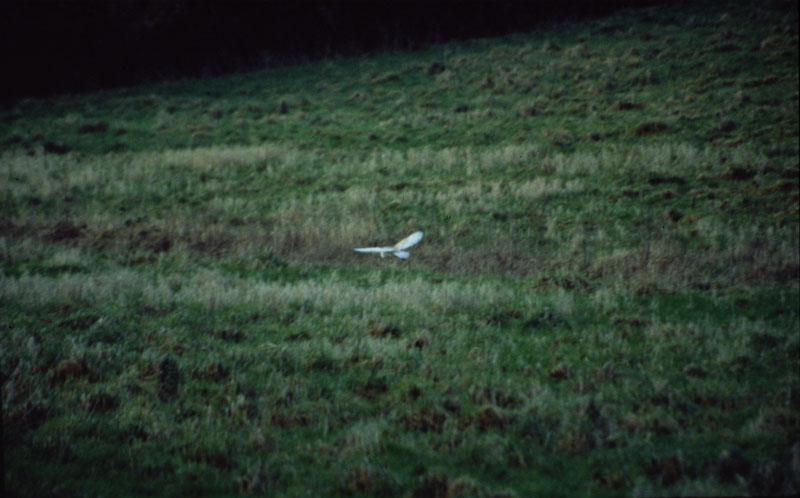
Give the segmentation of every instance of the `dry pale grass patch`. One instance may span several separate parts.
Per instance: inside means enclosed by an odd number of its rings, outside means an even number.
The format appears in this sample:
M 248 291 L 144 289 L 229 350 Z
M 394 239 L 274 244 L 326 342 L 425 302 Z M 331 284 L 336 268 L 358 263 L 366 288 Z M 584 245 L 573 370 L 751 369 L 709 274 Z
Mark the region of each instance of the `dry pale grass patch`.
M 102 303 L 134 300 L 155 307 L 164 307 L 172 304 L 201 305 L 210 309 L 221 307 L 243 305 L 256 305 L 275 310 L 287 309 L 293 306 L 321 313 L 354 313 L 358 316 L 371 315 L 374 310 L 382 309 L 400 313 L 411 312 L 424 315 L 454 313 L 467 309 L 489 309 L 514 299 L 514 293 L 501 285 L 492 283 L 464 284 L 453 282 L 434 283 L 418 279 L 406 282 L 394 281 L 367 287 L 354 284 L 341 279 L 334 274 L 327 280 L 290 283 L 266 282 L 228 275 L 216 271 L 204 270 L 188 275 L 173 274 L 160 277 L 149 277 L 129 269 L 120 269 L 91 275 L 65 273 L 57 276 L 23 275 L 18 277 L 2 276 L 0 282 L 4 298 L 39 306 L 72 301 Z
M 375 239 L 376 234 L 381 234 L 377 221 L 377 211 L 382 208 L 373 189 L 362 187 L 353 187 L 340 194 L 322 194 L 310 196 L 303 200 L 292 199 L 284 203 L 272 214 L 273 226 L 269 234 L 269 242 L 278 252 L 294 259 L 331 260 L 339 259 L 342 254 L 350 254 L 353 248 Z
M 562 194 L 577 194 L 584 190 L 584 182 L 578 179 L 566 180 L 556 177 L 538 177 L 531 180 L 512 183 L 504 181 L 477 181 L 459 186 L 454 186 L 428 194 L 424 192 L 404 192 L 398 196 L 398 201 L 412 205 L 429 205 L 438 206 L 446 212 L 454 216 L 472 212 L 485 213 L 491 213 L 503 210 L 511 203 L 518 202 L 525 202 Z
M 767 241 L 760 234 L 750 237 L 732 238 L 730 245 L 722 247 L 706 246 L 687 252 L 682 244 L 668 238 L 650 240 L 636 247 L 620 248 L 592 258 L 589 273 L 595 277 L 611 277 L 641 291 L 660 289 L 665 290 L 670 289 L 724 287 L 732 285 L 747 285 L 765 281 L 796 284 L 800 262 L 796 244 L 774 239 Z M 741 236 L 741 231 L 730 228 L 730 235 Z
M 270 166 L 280 165 L 284 168 L 291 168 L 307 160 L 310 154 L 293 149 L 275 145 L 264 145 L 262 146 L 233 146 L 184 149 L 171 149 L 163 152 L 145 154 L 140 160 L 146 165 L 159 165 L 163 164 L 183 166 L 188 166 L 199 171 L 211 172 L 218 168 L 224 168 L 259 165 Z
M 86 189 L 95 194 L 120 195 L 140 195 L 143 188 L 167 188 L 162 175 L 171 168 L 192 171 L 195 183 L 200 183 L 203 173 L 211 178 L 228 177 L 228 168 L 245 167 L 258 167 L 261 174 L 270 175 L 294 170 L 315 160 L 316 154 L 285 147 L 268 145 L 253 147 L 219 147 L 184 149 L 173 149 L 161 152 L 117 153 L 86 156 L 68 154 L 60 156 L 46 155 L 31 155 L 21 152 L 10 152 L 0 156 L 5 168 L 4 172 L 14 184 L 9 186 L 11 195 L 35 195 L 43 197 L 64 195 L 73 189 Z M 190 180 L 186 188 L 202 188 Z
M 268 249 L 286 260 L 310 262 L 359 261 L 374 265 L 375 261 L 353 258 L 353 246 L 387 243 L 420 228 L 428 235 L 411 262 L 449 272 L 533 274 L 558 270 L 587 271 L 594 277 L 616 276 L 639 288 L 684 285 L 710 285 L 763 280 L 792 281 L 792 269 L 798 267 L 797 247 L 788 235 L 797 227 L 739 229 L 712 211 L 687 217 L 673 208 L 672 224 L 653 220 L 644 232 L 614 217 L 631 213 L 639 223 L 654 215 L 643 212 L 642 192 L 664 182 L 678 187 L 727 178 L 726 172 L 752 169 L 770 162 L 762 153 L 746 146 L 724 149 L 676 144 L 625 147 L 611 146 L 592 152 L 563 153 L 536 146 L 418 148 L 402 151 L 384 149 L 332 157 L 280 146 L 212 148 L 98 156 L 3 154 L 9 180 L 5 195 L 22 209 L 2 221 L 7 242 L 17 244 L 28 238 L 88 249 L 115 250 L 118 256 L 136 252 L 201 254 L 211 257 L 249 258 Z M 36 206 L 51 202 L 70 207 L 71 219 L 53 220 Z M 699 241 L 687 253 L 685 240 L 675 233 L 683 227 Z M 99 210 L 94 198 L 118 199 L 118 209 Z M 259 196 L 260 186 L 285 183 L 286 189 Z M 624 184 L 635 205 L 628 207 L 615 189 Z M 714 200 L 712 187 L 693 190 Z M 663 200 L 677 197 L 674 191 L 664 192 Z M 153 198 L 159 207 L 148 207 Z
M 96 194 L 129 195 L 140 193 L 141 189 L 166 188 L 156 175 L 164 174 L 164 168 L 192 172 L 185 189 L 219 190 L 199 184 L 209 180 L 228 181 L 230 168 L 255 167 L 258 175 L 295 174 L 313 171 L 313 165 L 320 163 L 321 157 L 316 153 L 279 146 L 259 146 L 255 147 L 216 147 L 152 152 L 107 154 L 102 156 L 52 155 L 29 155 L 19 152 L 9 152 L 1 156 L 7 177 L 10 181 L 8 195 L 37 195 L 43 197 L 63 195 L 72 189 L 88 189 Z M 745 146 L 724 150 L 679 144 L 675 145 L 652 145 L 623 148 L 611 146 L 597 152 L 584 152 L 568 154 L 550 152 L 538 146 L 509 146 L 485 149 L 464 147 L 436 150 L 424 147 L 402 152 L 384 149 L 374 151 L 362 158 L 354 157 L 330 161 L 325 166 L 324 174 L 349 175 L 357 173 L 385 173 L 395 177 L 402 177 L 421 171 L 433 175 L 469 175 L 495 172 L 518 166 L 531 173 L 552 174 L 567 177 L 582 177 L 597 174 L 620 174 L 641 172 L 643 163 L 647 165 L 647 173 L 660 174 L 681 170 L 698 174 L 726 162 L 728 167 L 745 166 L 767 162 L 768 158 Z

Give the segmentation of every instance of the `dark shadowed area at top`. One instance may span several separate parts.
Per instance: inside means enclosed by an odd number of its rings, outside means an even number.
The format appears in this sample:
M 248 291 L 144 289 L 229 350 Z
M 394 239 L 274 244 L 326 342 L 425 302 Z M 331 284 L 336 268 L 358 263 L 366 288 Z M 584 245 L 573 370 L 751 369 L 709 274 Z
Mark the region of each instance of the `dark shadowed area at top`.
M 338 1 L 308 0 L 291 2 L 247 1 L 132 0 L 64 2 L 10 0 L 0 7 L 0 44 L 4 79 L 3 100 L 136 84 L 145 81 L 221 74 L 332 56 L 421 47 L 427 44 L 530 30 L 537 27 L 604 15 L 619 8 L 658 3 L 654 0 L 484 1 Z

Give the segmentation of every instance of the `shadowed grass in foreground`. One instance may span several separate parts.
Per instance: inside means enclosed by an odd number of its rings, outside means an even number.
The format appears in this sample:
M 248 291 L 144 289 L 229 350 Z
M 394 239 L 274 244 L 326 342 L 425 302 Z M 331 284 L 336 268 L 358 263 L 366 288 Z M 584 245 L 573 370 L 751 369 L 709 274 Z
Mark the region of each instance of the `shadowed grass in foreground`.
M 795 461 L 800 461 L 800 302 L 797 26 L 797 5 L 777 2 L 754 7 L 744 2 L 626 11 L 609 18 L 500 39 L 451 44 L 426 51 L 330 61 L 267 72 L 43 100 L 27 100 L 1 112 L 0 335 L 6 486 L 13 496 L 134 495 L 407 496 L 561 496 L 790 494 L 800 489 Z M 408 261 L 361 257 L 351 249 L 399 239 L 416 230 L 426 233 Z

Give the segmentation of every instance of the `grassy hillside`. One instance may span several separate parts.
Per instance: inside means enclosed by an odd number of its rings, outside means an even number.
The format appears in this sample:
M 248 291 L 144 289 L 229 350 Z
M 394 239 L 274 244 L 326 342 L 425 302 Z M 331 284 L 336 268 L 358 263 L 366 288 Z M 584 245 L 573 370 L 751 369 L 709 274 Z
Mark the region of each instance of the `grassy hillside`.
M 715 2 L 622 12 L 612 17 L 509 37 L 438 46 L 426 51 L 344 59 L 214 79 L 182 81 L 82 95 L 21 101 L 0 112 L 0 357 L 6 492 L 13 496 L 198 495 L 479 497 L 768 494 L 800 491 L 800 191 L 797 2 Z M 407 261 L 354 253 L 352 247 L 393 243 L 417 229 L 426 235 Z

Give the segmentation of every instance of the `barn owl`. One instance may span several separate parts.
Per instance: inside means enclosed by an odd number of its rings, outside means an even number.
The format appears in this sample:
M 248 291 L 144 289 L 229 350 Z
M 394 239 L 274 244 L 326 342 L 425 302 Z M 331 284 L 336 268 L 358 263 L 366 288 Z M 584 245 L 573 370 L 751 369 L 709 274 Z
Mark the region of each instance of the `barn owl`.
M 386 254 L 391 254 L 401 259 L 406 259 L 409 257 L 410 253 L 404 250 L 416 245 L 422 238 L 424 234 L 420 231 L 417 231 L 402 240 L 393 246 L 389 247 L 379 247 L 357 248 L 353 250 L 364 253 L 379 253 L 382 258 Z

